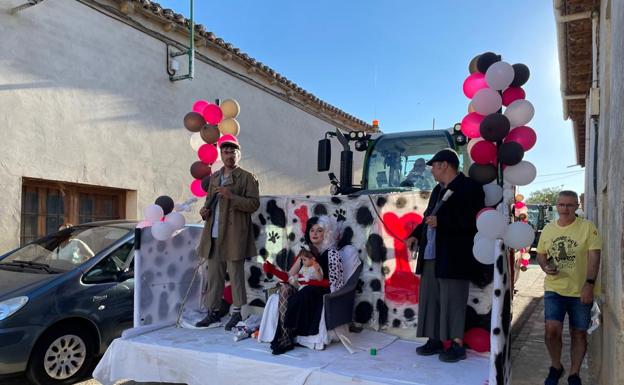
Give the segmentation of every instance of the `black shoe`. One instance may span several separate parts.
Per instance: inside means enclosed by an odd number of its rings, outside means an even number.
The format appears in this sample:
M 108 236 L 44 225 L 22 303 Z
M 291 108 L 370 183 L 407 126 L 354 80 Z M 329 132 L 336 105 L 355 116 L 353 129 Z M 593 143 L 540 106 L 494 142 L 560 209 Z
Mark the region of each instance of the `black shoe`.
M 272 354 L 274 355 L 278 355 L 282 354 L 286 352 L 294 349 L 294 345 L 290 344 L 292 345 L 284 346 L 279 346 L 272 349 Z
M 238 323 L 238 322 L 242 321 L 242 317 L 240 312 L 234 312 L 226 324 L 224 328 L 227 331 L 231 331 L 233 327 L 235 327 Z
M 549 370 L 549 374 L 545 380 L 544 385 L 557 385 L 559 381 L 559 379 L 563 376 L 564 372 L 563 366 L 559 369 L 557 369 L 551 366 Z
M 580 378 L 577 374 L 573 374 L 568 377 L 568 385 L 582 385 L 581 379 Z
M 429 338 L 427 342 L 423 345 L 415 349 L 417 354 L 423 356 L 428 356 L 441 353 L 443 352 L 443 345 L 441 341 Z
M 451 346 L 444 352 L 440 353 L 439 357 L 440 361 L 451 363 L 466 359 L 466 349 L 455 342 L 453 342 Z
M 220 318 L 217 313 L 217 312 L 212 311 L 203 319 L 195 324 L 196 327 L 200 327 L 204 328 L 220 322 Z

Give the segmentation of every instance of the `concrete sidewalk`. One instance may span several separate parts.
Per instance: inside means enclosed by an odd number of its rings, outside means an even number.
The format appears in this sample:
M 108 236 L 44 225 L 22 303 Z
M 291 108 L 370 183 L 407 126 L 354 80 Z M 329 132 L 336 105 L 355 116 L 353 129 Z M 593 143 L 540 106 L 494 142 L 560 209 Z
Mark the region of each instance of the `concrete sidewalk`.
M 530 265 L 526 272 L 521 272 L 515 288 L 517 291 L 513 301 L 513 314 L 511 335 L 512 359 L 512 385 L 532 385 L 543 384 L 548 372 L 550 360 L 544 341 L 544 320 L 543 281 L 545 275 L 537 265 Z M 566 371 L 559 384 L 567 384 L 567 379 L 570 363 L 569 347 L 570 341 L 566 317 L 564 332 L 562 362 Z M 581 370 L 581 377 L 584 384 L 590 384 L 588 377 L 587 359 L 585 359 Z

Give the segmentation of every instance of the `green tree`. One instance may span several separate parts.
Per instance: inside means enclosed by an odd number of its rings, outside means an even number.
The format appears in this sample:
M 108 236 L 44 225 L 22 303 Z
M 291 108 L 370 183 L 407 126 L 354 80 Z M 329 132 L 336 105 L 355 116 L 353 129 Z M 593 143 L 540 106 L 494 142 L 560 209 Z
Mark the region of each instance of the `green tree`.
M 531 204 L 544 204 L 555 205 L 556 203 L 557 197 L 559 193 L 563 188 L 563 186 L 559 186 L 555 187 L 549 187 L 534 191 L 530 195 L 526 201 L 526 203 Z

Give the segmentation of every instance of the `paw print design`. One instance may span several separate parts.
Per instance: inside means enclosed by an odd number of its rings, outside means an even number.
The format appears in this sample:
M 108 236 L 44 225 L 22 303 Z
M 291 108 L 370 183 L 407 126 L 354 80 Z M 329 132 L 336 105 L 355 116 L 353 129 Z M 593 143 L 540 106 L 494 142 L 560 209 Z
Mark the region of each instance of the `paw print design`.
M 346 219 L 345 215 L 346 213 L 347 212 L 343 209 L 339 208 L 338 210 L 337 208 L 333 215 L 336 219 L 338 222 L 347 220 Z
M 272 231 L 267 234 L 268 236 L 268 240 L 273 243 L 277 243 L 277 241 L 280 237 L 278 233 L 273 231 Z

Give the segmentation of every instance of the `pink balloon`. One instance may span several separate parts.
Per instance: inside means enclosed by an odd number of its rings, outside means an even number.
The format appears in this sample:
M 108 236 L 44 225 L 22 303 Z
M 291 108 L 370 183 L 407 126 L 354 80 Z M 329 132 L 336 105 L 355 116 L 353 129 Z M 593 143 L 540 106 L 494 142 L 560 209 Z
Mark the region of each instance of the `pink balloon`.
M 514 141 L 520 144 L 524 151 L 528 151 L 535 145 L 537 138 L 535 131 L 531 128 L 527 126 L 520 126 L 512 129 L 507 135 L 504 140 L 504 142 Z
M 476 72 L 466 78 L 463 84 L 463 91 L 466 97 L 472 99 L 475 93 L 481 89 L 488 87 L 484 74 Z
M 192 111 L 197 113 L 202 114 L 205 108 L 209 103 L 207 101 L 203 100 L 198 100 L 193 104 Z
M 221 109 L 218 105 L 209 103 L 205 107 L 202 114 L 207 123 L 212 125 L 216 125 L 221 121 L 223 117 L 223 113 Z
M 514 205 L 515 208 L 517 209 L 521 209 L 525 207 L 526 206 L 525 203 L 521 202 L 516 202 Z
M 233 135 L 229 134 L 225 134 L 218 139 L 217 144 L 219 148 L 224 141 L 233 140 L 237 141 L 236 137 Z
M 152 222 L 145 220 L 143 220 L 137 224 L 136 228 L 141 229 L 152 226 Z
M 482 209 L 477 213 L 476 218 L 477 218 L 483 213 L 487 211 L 494 210 L 496 209 L 490 207 L 486 207 Z
M 525 99 L 526 95 L 524 90 L 520 87 L 508 87 L 502 94 L 502 102 L 504 106 L 507 106 L 516 100 L 521 99 Z
M 490 350 L 490 332 L 482 328 L 471 328 L 465 332 L 464 337 L 464 343 L 468 346 L 475 351 L 480 352 L 486 352 Z
M 475 138 L 480 137 L 480 125 L 484 118 L 485 117 L 475 112 L 471 112 L 465 116 L 462 120 L 461 125 L 461 130 L 467 137 L 471 138 Z
M 478 164 L 496 164 L 497 154 L 497 149 L 496 145 L 488 141 L 483 140 L 478 142 L 471 148 L 470 155 L 474 162 Z
M 195 179 L 190 185 L 190 189 L 193 195 L 199 198 L 203 197 L 207 195 L 207 192 L 203 190 L 201 184 L 201 180 L 199 179 Z
M 199 148 L 198 152 L 198 156 L 201 161 L 205 163 L 210 164 L 214 163 L 217 159 L 218 158 L 218 154 L 217 150 L 215 146 L 211 144 L 204 144 Z

